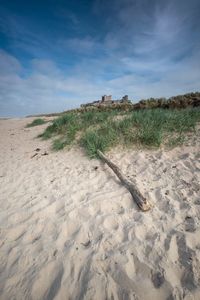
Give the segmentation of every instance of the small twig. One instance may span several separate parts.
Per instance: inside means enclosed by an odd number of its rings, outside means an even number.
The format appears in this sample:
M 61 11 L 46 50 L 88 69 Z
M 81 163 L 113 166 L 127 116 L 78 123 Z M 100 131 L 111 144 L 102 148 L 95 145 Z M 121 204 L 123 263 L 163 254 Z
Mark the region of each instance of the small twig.
M 31 156 L 31 159 L 35 157 L 35 156 L 39 154 L 37 153 L 35 153 L 35 154 Z
M 45 150 L 45 152 L 40 155 L 44 156 L 48 155 L 48 154 Z

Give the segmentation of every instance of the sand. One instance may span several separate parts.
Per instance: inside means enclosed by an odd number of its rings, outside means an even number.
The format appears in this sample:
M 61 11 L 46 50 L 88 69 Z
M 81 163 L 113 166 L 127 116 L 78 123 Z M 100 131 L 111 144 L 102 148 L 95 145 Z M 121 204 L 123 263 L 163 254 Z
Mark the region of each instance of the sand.
M 185 145 L 172 150 L 126 150 L 116 149 L 108 153 L 109 158 L 118 165 L 127 176 L 136 182 L 139 189 L 149 200 L 153 206 L 149 212 L 142 213 L 133 201 L 128 191 L 124 188 L 111 170 L 103 163 L 95 159 L 89 160 L 82 150 L 76 148 L 55 153 L 50 150 L 50 141 L 46 142 L 36 138 L 47 125 L 28 128 L 24 126 L 34 118 L 0 120 L 0 288 L 0 300 L 20 299 L 49 299 L 93 299 L 97 300 L 112 299 L 145 299 L 200 299 L 200 150 L 200 133 Z

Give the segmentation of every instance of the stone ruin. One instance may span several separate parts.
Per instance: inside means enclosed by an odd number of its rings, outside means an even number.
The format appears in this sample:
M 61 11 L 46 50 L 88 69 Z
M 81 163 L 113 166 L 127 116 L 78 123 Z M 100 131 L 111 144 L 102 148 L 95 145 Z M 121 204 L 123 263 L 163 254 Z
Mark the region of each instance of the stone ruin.
M 112 95 L 103 95 L 102 98 L 101 102 L 109 102 L 107 101 L 112 102 Z
M 108 105 L 124 103 L 130 103 L 132 102 L 128 99 L 128 95 L 123 96 L 121 99 L 117 100 L 112 100 L 112 95 L 103 95 L 101 99 L 101 100 L 94 101 L 90 103 L 84 104 L 81 105 L 81 107 L 91 106 Z

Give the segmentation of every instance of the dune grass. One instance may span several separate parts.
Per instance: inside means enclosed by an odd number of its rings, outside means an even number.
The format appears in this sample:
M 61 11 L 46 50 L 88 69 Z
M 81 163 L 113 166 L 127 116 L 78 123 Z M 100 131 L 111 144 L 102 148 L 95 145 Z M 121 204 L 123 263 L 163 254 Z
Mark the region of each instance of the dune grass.
M 26 127 L 32 127 L 44 124 L 47 122 L 45 120 L 41 118 L 38 118 L 32 121 L 32 122 L 27 124 Z
M 104 152 L 117 145 L 130 146 L 134 144 L 139 146 L 148 147 L 160 147 L 162 143 L 173 147 L 183 143 L 186 132 L 195 131 L 196 122 L 200 122 L 200 108 L 188 108 L 186 109 L 177 110 L 165 109 L 147 109 L 128 112 L 120 111 L 98 112 L 68 113 L 60 117 L 53 121 L 52 125 L 48 126 L 42 135 L 39 135 L 44 139 L 56 137 L 56 138 L 53 142 L 53 150 L 59 150 L 67 146 L 73 145 L 75 142 L 84 147 L 87 153 L 91 157 L 97 157 L 97 148 L 103 152 Z

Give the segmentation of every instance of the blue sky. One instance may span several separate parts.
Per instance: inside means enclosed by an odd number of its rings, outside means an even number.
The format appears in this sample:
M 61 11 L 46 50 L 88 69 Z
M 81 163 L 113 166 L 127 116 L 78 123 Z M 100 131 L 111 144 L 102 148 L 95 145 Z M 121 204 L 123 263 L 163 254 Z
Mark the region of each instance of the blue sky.
M 60 0 L 8 1 L 0 0 L 0 116 L 22 116 L 30 114 L 45 113 L 64 110 L 78 106 L 82 103 L 92 101 L 100 98 L 102 94 L 112 94 L 114 98 L 119 98 L 125 94 L 135 101 L 143 98 L 169 96 L 195 91 L 200 91 L 200 0 L 194 0 L 120 0 L 68 1 Z

